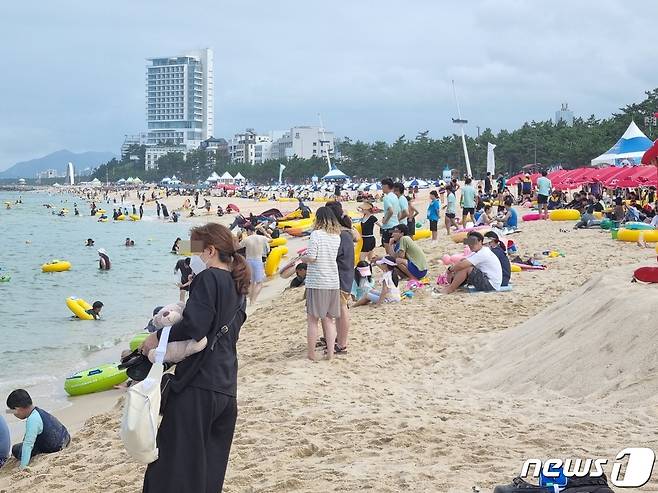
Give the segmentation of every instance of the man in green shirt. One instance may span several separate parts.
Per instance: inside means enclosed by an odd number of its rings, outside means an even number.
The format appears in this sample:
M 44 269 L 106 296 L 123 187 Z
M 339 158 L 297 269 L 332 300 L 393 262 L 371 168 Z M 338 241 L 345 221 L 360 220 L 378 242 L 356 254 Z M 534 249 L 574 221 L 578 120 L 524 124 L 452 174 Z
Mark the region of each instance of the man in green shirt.
M 462 187 L 461 195 L 462 209 L 463 213 L 462 220 L 462 224 L 464 228 L 466 225 L 467 217 L 470 216 L 471 221 L 475 221 L 474 217 L 476 201 L 475 202 L 476 193 L 475 189 L 472 184 L 472 180 L 470 177 L 466 177 L 464 187 Z
M 407 226 L 402 223 L 393 228 L 390 244 L 392 249 L 395 253 L 397 267 L 402 274 L 411 279 L 420 280 L 426 276 L 428 271 L 428 263 L 424 253 L 415 241 L 411 237 L 407 236 L 408 231 Z

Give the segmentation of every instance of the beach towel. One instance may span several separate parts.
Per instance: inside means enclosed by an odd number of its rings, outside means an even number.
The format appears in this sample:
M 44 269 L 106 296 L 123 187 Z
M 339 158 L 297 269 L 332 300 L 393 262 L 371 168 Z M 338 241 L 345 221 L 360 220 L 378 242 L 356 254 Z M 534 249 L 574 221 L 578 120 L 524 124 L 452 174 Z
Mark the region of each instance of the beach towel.
M 130 387 L 127 393 L 121 425 L 120 436 L 129 455 L 142 464 L 148 464 L 158 459 L 158 452 L 156 440 L 158 427 L 161 396 L 161 382 L 163 374 L 163 364 L 171 327 L 165 327 L 161 334 L 159 343 L 155 353 L 155 362 L 144 380 Z

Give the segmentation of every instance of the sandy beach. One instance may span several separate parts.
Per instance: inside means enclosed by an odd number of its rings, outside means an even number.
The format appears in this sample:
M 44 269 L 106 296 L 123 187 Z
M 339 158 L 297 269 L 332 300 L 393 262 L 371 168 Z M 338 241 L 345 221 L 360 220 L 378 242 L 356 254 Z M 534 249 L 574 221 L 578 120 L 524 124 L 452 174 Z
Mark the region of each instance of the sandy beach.
M 629 446 L 658 448 L 655 317 L 648 314 L 658 295 L 655 285 L 630 284 L 634 265 L 656 265 L 656 251 L 612 240 L 608 231 L 571 229 L 574 222 L 521 222 L 522 233 L 511 235 L 523 256 L 554 249 L 565 256 L 545 259 L 547 270 L 512 273 L 513 291 L 490 294 L 459 293 L 436 298 L 425 288 L 398 304 L 351 309 L 352 325 L 348 355 L 314 364 L 305 359 L 306 319 L 301 290 L 281 292 L 286 282 L 278 278 L 270 281 L 242 329 L 240 342 L 239 415 L 224 491 L 231 493 L 357 491 L 469 492 L 474 485 L 486 492 L 519 474 L 523 460 L 536 457 L 610 457 Z M 116 392 L 89 397 L 87 405 L 58 413 L 64 422 L 77 431 L 70 446 L 61 453 L 34 458 L 28 471 L 18 471 L 14 462 L 0 470 L 0 492 L 41 491 L 130 493 L 140 491 L 144 469 L 127 456 L 117 435 L 122 399 Z M 432 280 L 443 271 L 441 255 L 462 250 L 441 231 L 438 244 L 420 243 L 429 259 Z M 295 204 L 220 198 L 222 205 L 234 201 L 246 214 L 276 207 L 287 213 Z M 170 197 L 166 203 L 171 211 L 181 205 L 185 197 Z M 658 492 L 655 476 L 641 491 Z M 420 199 L 416 205 L 423 215 L 427 203 Z M 191 224 L 217 217 L 191 218 Z M 356 210 L 356 202 L 346 203 L 347 210 Z M 305 240 L 295 240 L 290 243 L 296 248 Z

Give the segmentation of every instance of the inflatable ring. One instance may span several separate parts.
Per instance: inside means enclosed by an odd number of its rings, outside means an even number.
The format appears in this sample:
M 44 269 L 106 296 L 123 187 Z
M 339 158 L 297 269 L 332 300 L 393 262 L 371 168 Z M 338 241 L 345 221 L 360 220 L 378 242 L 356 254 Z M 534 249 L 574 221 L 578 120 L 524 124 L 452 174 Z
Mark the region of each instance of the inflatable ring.
M 549 211 L 549 219 L 553 221 L 575 221 L 579 220 L 581 216 L 579 211 L 572 209 L 559 209 L 555 210 Z
M 0 277 L 0 282 L 9 282 L 11 280 L 11 276 L 7 275 L 3 275 L 1 276 Z
M 291 236 L 297 237 L 309 235 L 313 228 L 309 227 L 305 227 L 307 228 L 288 228 L 284 231 Z
M 288 228 L 301 228 L 313 226 L 315 219 L 313 215 L 308 218 L 292 220 L 280 221 L 277 224 L 278 227 L 283 229 Z
M 540 214 L 538 213 L 527 213 L 522 216 L 522 220 L 527 222 L 528 221 L 535 221 L 540 219 Z
M 66 298 L 66 304 L 67 306 L 75 316 L 82 320 L 94 320 L 94 317 L 85 311 L 93 308 L 85 300 L 73 297 Z
M 133 351 L 142 345 L 142 344 L 150 334 L 149 332 L 143 331 L 134 336 L 131 340 L 129 344 L 130 350 Z
M 650 225 L 651 224 L 640 222 L 628 222 L 623 225 L 624 229 L 635 230 L 654 230 L 655 228 Z
M 61 272 L 70 270 L 71 267 L 71 263 L 67 261 L 57 260 L 52 261 L 41 265 L 42 272 Z
M 302 219 L 302 212 L 298 209 L 282 217 L 278 222 L 280 223 L 286 221 L 298 219 Z
M 119 215 L 118 215 L 116 219 L 117 220 L 121 221 L 125 220 L 126 216 L 123 214 Z
M 421 229 L 416 231 L 412 238 L 415 241 L 417 241 L 430 238 L 431 236 L 431 231 L 428 229 Z
M 266 260 L 265 265 L 265 274 L 269 277 L 273 276 L 277 271 L 282 257 L 288 253 L 288 248 L 285 246 L 280 246 L 272 249 L 269 254 Z
M 640 240 L 641 236 L 645 242 L 649 242 L 651 243 L 658 242 L 658 230 L 639 230 L 623 229 L 619 229 L 617 233 L 616 239 L 620 241 L 631 242 L 636 242 Z
M 97 209 L 97 213 L 104 214 L 107 212 L 105 209 Z
M 470 231 L 457 231 L 459 232 L 454 232 L 451 236 L 452 241 L 455 243 L 463 243 L 463 242 L 466 238 L 469 232 Z M 491 229 L 487 226 L 486 230 L 479 230 L 477 231 L 483 234 Z
M 594 210 L 593 215 L 595 218 L 595 219 L 599 220 L 603 219 L 604 215 L 603 212 L 599 211 L 595 211 Z
M 140 218 L 138 214 L 133 214 L 129 215 L 129 217 L 132 221 L 136 221 L 140 220 Z
M 108 218 L 101 218 L 97 220 L 99 221 L 97 222 L 108 222 Z
M 271 248 L 285 245 L 287 244 L 287 239 L 282 237 L 278 237 L 280 238 L 275 238 L 269 241 L 269 244 Z
M 522 272 L 522 270 L 520 266 L 516 265 L 512 264 L 514 265 L 511 265 L 511 272 Z
M 125 382 L 128 378 L 125 370 L 119 370 L 117 364 L 107 364 L 101 366 L 82 371 L 68 377 L 65 382 L 64 387 L 65 391 L 71 396 L 83 395 L 112 389 L 115 386 Z

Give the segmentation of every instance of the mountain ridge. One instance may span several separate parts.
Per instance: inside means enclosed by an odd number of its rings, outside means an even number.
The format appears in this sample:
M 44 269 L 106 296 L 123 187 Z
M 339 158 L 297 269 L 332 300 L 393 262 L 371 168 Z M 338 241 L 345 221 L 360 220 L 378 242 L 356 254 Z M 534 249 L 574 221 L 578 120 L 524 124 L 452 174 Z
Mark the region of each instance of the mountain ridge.
M 116 157 L 114 153 L 103 151 L 88 151 L 77 153 L 66 149 L 62 149 L 41 157 L 16 163 L 5 170 L 0 172 L 0 178 L 25 178 L 27 179 L 36 178 L 37 173 L 52 169 L 56 170 L 60 174 L 65 174 L 68 162 L 73 162 L 77 175 L 86 168 L 94 168 Z

